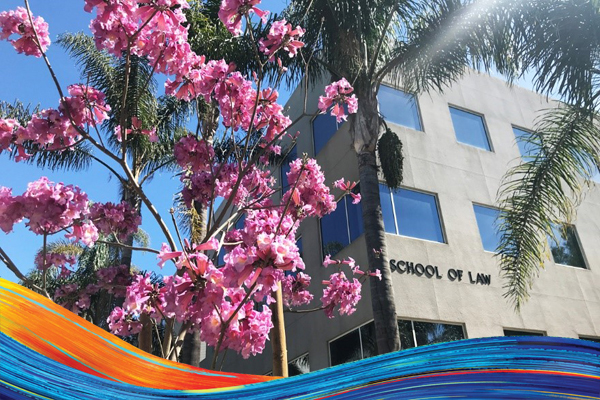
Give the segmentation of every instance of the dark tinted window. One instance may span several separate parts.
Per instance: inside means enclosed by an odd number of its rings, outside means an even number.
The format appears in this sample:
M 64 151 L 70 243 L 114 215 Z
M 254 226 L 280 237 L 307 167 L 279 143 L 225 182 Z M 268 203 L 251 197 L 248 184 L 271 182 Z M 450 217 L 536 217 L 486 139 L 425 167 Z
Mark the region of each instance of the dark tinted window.
M 515 330 L 504 329 L 504 336 L 510 336 L 508 337 L 517 336 L 545 336 L 544 333 L 536 332 L 525 331 Z
M 464 339 L 464 334 L 463 327 L 459 325 L 406 320 L 399 320 L 398 324 L 400 332 L 401 342 L 401 348 L 404 349 L 415 347 L 415 338 L 416 340 L 416 346 L 420 346 Z
M 360 329 L 356 329 L 343 336 L 330 342 L 329 346 L 330 348 L 331 366 L 333 366 L 348 362 L 354 361 L 362 359 L 362 351 L 360 343 Z
M 289 363 L 288 364 L 288 374 L 290 377 L 299 375 L 304 374 L 310 372 L 309 354 L 306 354 L 297 358 Z
M 485 126 L 484 121 L 482 116 L 461 110 L 456 108 L 450 107 L 450 112 L 456 136 L 459 142 L 480 148 L 490 151 L 491 149 Z

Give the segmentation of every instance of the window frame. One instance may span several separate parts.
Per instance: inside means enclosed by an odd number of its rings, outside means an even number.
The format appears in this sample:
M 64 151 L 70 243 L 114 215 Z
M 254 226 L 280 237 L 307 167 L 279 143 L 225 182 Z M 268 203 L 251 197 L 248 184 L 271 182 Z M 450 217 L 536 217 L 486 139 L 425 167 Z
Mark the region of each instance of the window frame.
M 476 111 L 471 110 L 453 103 L 447 103 L 451 122 L 455 135 L 455 139 L 457 144 L 466 146 L 490 153 L 495 153 L 495 147 L 493 143 L 488 125 L 484 114 Z M 483 148 L 459 141 L 453 119 L 452 118 L 451 108 L 467 113 L 478 116 L 481 118 L 487 141 L 490 148 L 490 150 Z
M 424 125 L 423 120 L 420 104 L 417 93 L 412 92 L 393 84 L 389 83 L 385 83 L 381 82 L 377 90 L 376 96 L 378 95 L 380 90 L 381 86 L 385 86 L 394 90 L 413 96 L 416 106 L 418 121 L 420 129 L 415 129 L 411 127 L 399 124 L 395 122 L 383 119 L 388 123 L 392 124 L 395 126 L 401 127 L 412 131 L 426 133 Z M 379 109 L 379 101 L 377 98 L 378 107 Z
M 293 363 L 295 361 L 303 357 L 308 356 L 309 361 L 308 364 L 309 368 L 309 372 L 313 372 L 310 363 L 310 358 L 309 351 L 307 351 L 303 353 L 289 361 L 288 362 L 288 368 L 289 370 L 289 365 Z M 302 375 L 301 373 L 300 375 Z
M 346 229 L 349 243 L 342 248 L 338 253 L 344 249 L 349 246 L 365 234 L 364 221 L 362 221 L 362 217 L 361 215 L 362 227 L 362 231 L 357 237 L 352 240 L 352 234 L 351 236 L 349 217 L 348 209 L 347 205 L 344 205 L 344 210 L 346 218 Z M 328 215 L 318 219 L 318 223 L 319 229 L 318 229 L 320 244 L 321 259 L 324 259 L 326 255 L 324 251 L 323 241 L 322 224 L 322 219 Z M 345 198 L 351 197 L 347 193 L 341 195 L 337 201 L 336 199 L 336 204 Z M 356 181 L 356 187 L 360 187 L 360 181 Z M 362 203 L 358 203 L 359 206 L 362 207 Z M 332 257 L 336 257 L 333 254 Z
M 465 323 L 461 323 L 442 321 L 437 320 L 435 321 L 423 319 L 418 319 L 406 317 L 397 317 L 397 321 L 403 320 L 404 321 L 408 321 L 411 323 L 412 333 L 413 340 L 415 344 L 414 348 L 422 346 L 427 346 L 425 345 L 419 345 L 417 341 L 416 332 L 414 325 L 415 322 L 420 322 L 425 323 L 446 325 L 459 326 L 462 328 L 464 338 L 460 340 L 465 340 L 469 338 L 467 332 Z M 405 349 L 399 349 L 402 350 L 407 350 Z M 446 343 L 448 342 L 443 342 Z
M 483 246 L 483 241 L 481 236 L 481 232 L 479 228 L 479 224 L 477 221 L 477 217 L 475 213 L 475 209 L 474 206 L 497 210 L 498 212 L 502 212 L 503 211 L 501 208 L 484 204 L 476 202 L 473 201 L 472 204 L 478 230 L 478 231 L 480 235 L 480 243 L 481 241 L 483 251 L 487 253 L 493 254 L 495 255 L 500 253 L 497 253 L 499 252 L 486 250 Z
M 518 125 L 512 124 L 511 125 L 511 129 L 515 138 L 515 143 L 519 152 L 520 157 L 519 158 L 525 162 L 526 160 L 523 158 L 527 155 L 522 154 L 518 144 L 518 138 L 515 134 L 514 130 L 517 129 L 525 132 L 527 133 L 534 134 L 538 133 L 533 129 L 525 128 Z M 531 155 L 526 157 L 533 159 L 537 156 L 536 155 Z
M 578 339 L 585 340 L 600 344 L 600 338 L 599 336 L 583 335 L 578 335 Z
M 440 242 L 428 239 L 417 238 L 415 237 L 403 235 L 399 233 L 398 221 L 397 218 L 393 193 L 393 189 L 389 189 L 390 193 L 393 217 L 394 217 L 394 225 L 397 233 L 392 233 L 385 231 L 385 234 L 388 234 L 398 236 L 405 238 L 420 240 L 432 243 L 443 244 L 449 245 L 449 243 L 443 219 L 443 216 L 439 199 L 438 194 L 430 191 L 420 189 L 410 188 L 402 185 L 396 190 L 400 190 L 402 189 L 427 195 L 434 197 L 443 241 Z M 387 186 L 384 182 L 380 181 L 379 184 Z M 381 199 L 381 192 L 380 197 Z
M 362 336 L 360 332 L 360 328 L 369 324 L 375 320 L 371 319 L 343 333 L 338 335 L 331 339 L 327 341 L 328 354 L 329 364 L 330 368 L 332 366 L 331 347 L 331 343 L 356 330 L 358 330 L 359 335 L 360 351 L 361 357 L 360 361 L 364 359 L 364 351 L 362 341 Z M 360 360 L 355 360 L 358 361 Z M 337 364 L 340 365 L 342 364 Z
M 541 336 L 543 337 L 548 336 L 546 331 L 531 329 L 512 328 L 508 327 L 503 327 L 503 336 L 506 337 L 520 337 L 515 335 L 507 336 L 505 335 L 505 331 L 510 331 L 523 333 L 525 334 L 520 336 Z M 527 335 L 527 333 L 532 333 L 537 335 Z
M 554 256 L 552 253 L 552 244 L 549 238 L 548 243 L 549 249 L 553 263 L 558 266 L 564 267 L 573 268 L 577 270 L 590 270 L 589 263 L 585 254 L 579 235 L 578 231 L 575 225 L 576 224 L 559 223 L 557 224 L 564 225 L 569 225 L 573 230 L 576 243 L 581 254 L 582 260 L 584 264 L 584 268 L 560 263 L 559 263 L 554 260 Z

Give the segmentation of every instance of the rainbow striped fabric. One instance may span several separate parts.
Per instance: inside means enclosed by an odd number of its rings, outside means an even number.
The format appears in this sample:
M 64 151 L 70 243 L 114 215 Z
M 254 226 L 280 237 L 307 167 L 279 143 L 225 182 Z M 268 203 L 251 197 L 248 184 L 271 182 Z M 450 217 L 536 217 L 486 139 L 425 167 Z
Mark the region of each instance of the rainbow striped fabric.
M 584 340 L 548 337 L 506 337 L 473 339 L 415 348 L 342 365 L 286 379 L 210 371 L 171 362 L 144 353 L 43 297 L 19 285 L 0 279 L 0 399 L 7 399 L 261 399 L 463 399 L 486 398 L 509 399 L 600 399 L 600 344 Z

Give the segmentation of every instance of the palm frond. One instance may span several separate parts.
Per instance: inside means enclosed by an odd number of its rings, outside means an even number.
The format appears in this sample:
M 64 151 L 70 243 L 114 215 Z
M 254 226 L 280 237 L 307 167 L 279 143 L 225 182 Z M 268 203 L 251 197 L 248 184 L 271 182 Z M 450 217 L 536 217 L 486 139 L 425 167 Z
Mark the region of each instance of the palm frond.
M 600 164 L 600 130 L 598 126 L 598 119 L 594 120 L 586 109 L 568 106 L 547 111 L 536 125 L 536 132 L 530 134 L 527 140 L 533 148 L 535 156 L 508 171 L 499 192 L 499 201 L 502 211 L 499 217 L 498 225 L 501 238 L 498 249 L 502 273 L 506 279 L 505 294 L 518 310 L 527 298 L 535 276 L 546 257 L 547 236 L 552 234 L 552 223 L 569 221 L 580 198 L 584 180 L 590 178 L 590 172 Z

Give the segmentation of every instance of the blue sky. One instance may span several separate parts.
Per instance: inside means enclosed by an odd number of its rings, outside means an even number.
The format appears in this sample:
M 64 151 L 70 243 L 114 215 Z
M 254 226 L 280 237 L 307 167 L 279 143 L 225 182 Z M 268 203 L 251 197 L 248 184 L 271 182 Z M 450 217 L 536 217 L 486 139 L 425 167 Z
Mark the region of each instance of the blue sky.
M 57 107 L 59 96 L 42 59 L 17 54 L 8 42 L 2 41 L 0 45 L 0 75 L 2 79 L 0 86 L 0 99 L 11 102 L 16 99 L 26 104 L 39 105 L 43 108 Z M 1 154 L 0 159 L 0 186 L 13 187 L 13 194 L 20 194 L 26 189 L 27 183 L 46 176 L 53 181 L 77 185 L 86 192 L 91 200 L 103 202 L 119 200 L 117 180 L 109 180 L 109 175 L 102 166 L 94 166 L 84 172 L 55 172 L 48 170 L 42 170 L 34 166 L 9 160 L 7 154 Z M 62 48 L 54 43 L 58 35 L 65 32 L 89 32 L 88 25 L 93 15 L 83 11 L 84 0 L 29 0 L 33 14 L 41 16 L 48 22 L 52 43 L 47 54 L 64 91 L 69 84 L 80 82 L 79 72 Z M 14 226 L 14 231 L 8 235 L 0 230 L 0 245 L 9 255 L 23 273 L 32 268 L 34 255 L 42 245 L 42 237 L 31 233 L 22 222 Z M 165 220 L 170 220 L 169 210 L 173 203 L 173 195 L 179 189 L 179 181 L 168 173 L 161 173 L 147 187 L 147 193 Z M 144 209 L 142 228 L 149 233 L 151 240 L 151 247 L 159 248 L 164 239 L 162 234 L 156 223 Z M 142 269 L 157 271 L 155 254 L 134 253 L 133 263 Z M 268 0 L 262 2 L 263 8 L 276 12 L 281 10 L 286 4 L 286 0 Z M 13 9 L 24 4 L 22 0 L 2 0 L 0 11 Z M 4 264 L 0 263 L 0 277 L 13 281 L 19 281 Z M 282 91 L 281 101 L 285 103 L 289 95 L 288 91 Z M 160 83 L 165 80 L 159 76 Z M 173 273 L 167 270 L 162 273 Z

